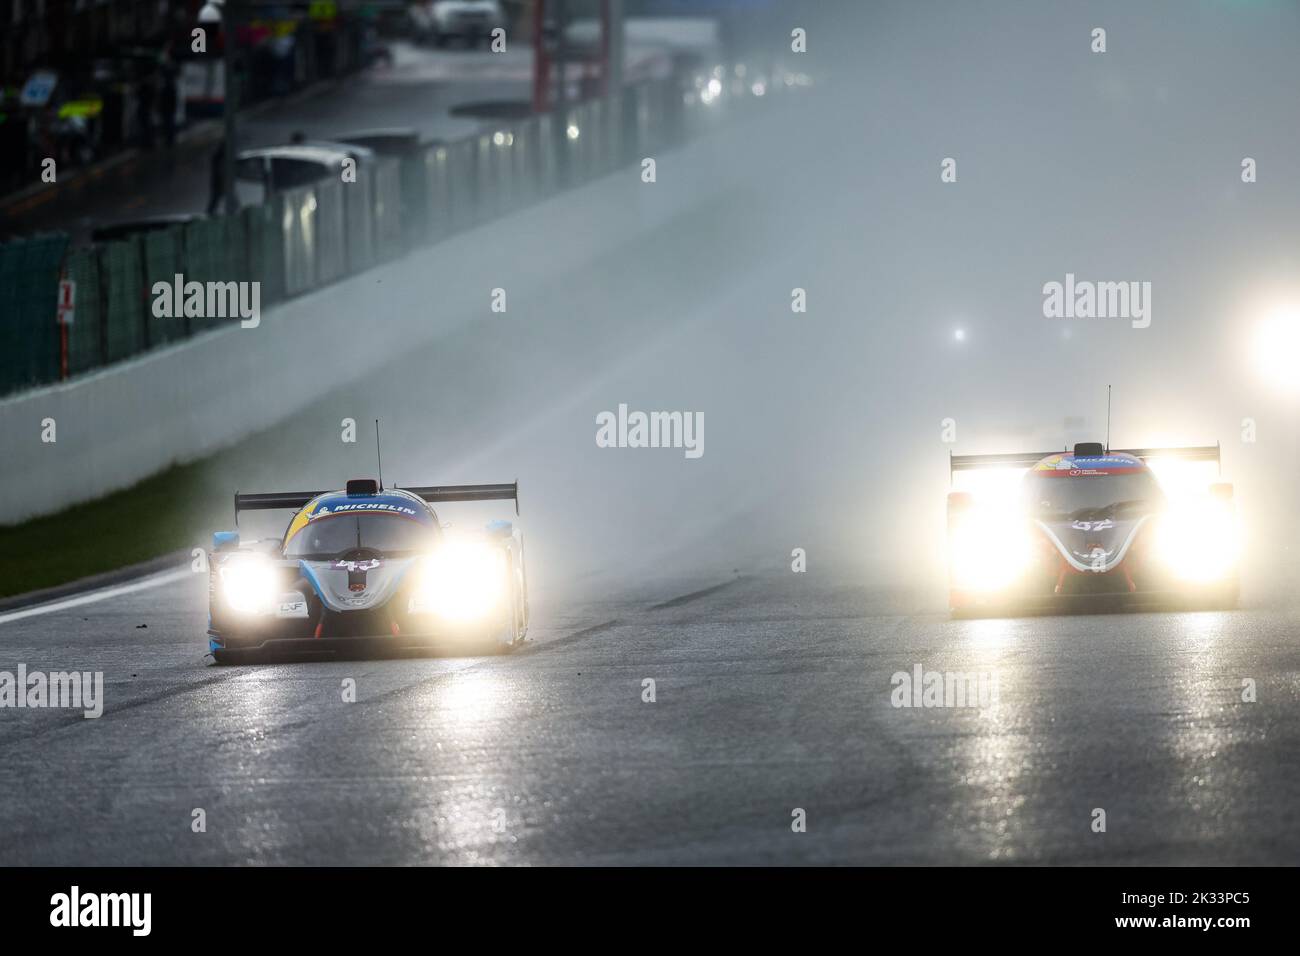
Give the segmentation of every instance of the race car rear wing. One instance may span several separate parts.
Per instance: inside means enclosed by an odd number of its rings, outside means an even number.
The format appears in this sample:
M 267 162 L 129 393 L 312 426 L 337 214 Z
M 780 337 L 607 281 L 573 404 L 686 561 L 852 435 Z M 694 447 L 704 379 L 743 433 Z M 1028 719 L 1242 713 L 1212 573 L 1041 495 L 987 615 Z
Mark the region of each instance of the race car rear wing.
M 259 510 L 300 509 L 317 496 L 326 492 L 282 492 L 242 494 L 236 493 L 234 497 L 236 518 L 241 511 Z
M 428 503 L 497 500 L 514 500 L 517 515 L 519 511 L 518 498 L 518 482 L 511 483 L 474 485 L 416 487 L 399 489 L 419 496 Z
M 459 502 L 493 500 L 514 500 L 517 514 L 519 513 L 518 498 L 518 482 L 511 483 L 472 485 L 416 487 L 398 489 L 418 496 L 427 502 Z M 313 499 L 328 491 L 312 491 L 308 492 L 284 492 L 235 494 L 235 508 L 236 522 L 241 511 L 260 510 L 299 510 Z M 365 493 L 375 493 L 373 489 Z
M 950 455 L 950 476 L 957 471 L 985 468 L 1029 468 L 1045 457 L 1058 453 L 1054 451 L 1035 453 L 1015 453 L 984 455 Z M 1132 455 L 1145 461 L 1154 458 L 1172 458 L 1189 461 L 1214 461 L 1221 471 L 1220 447 L 1218 443 L 1213 446 L 1199 446 L 1167 448 L 1111 449 L 1107 453 L 1120 453 Z M 1068 448 L 1061 453 L 1069 454 Z

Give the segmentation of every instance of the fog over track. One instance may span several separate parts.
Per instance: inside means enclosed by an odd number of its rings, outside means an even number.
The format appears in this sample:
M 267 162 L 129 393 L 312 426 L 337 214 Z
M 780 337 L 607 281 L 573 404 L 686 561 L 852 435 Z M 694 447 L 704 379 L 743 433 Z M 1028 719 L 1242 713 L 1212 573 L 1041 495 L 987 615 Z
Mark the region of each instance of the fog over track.
M 658 158 L 658 183 L 642 184 L 633 170 L 553 201 L 591 213 L 602 205 L 627 225 L 627 240 L 587 269 L 517 285 L 518 264 L 483 251 L 482 269 L 456 285 L 482 287 L 484 309 L 455 336 L 400 361 L 285 428 L 264 454 L 265 468 L 237 485 L 339 480 L 368 469 L 368 448 L 336 442 L 339 418 L 384 419 L 388 473 L 406 482 L 520 478 L 532 545 L 548 580 L 568 580 L 592 567 L 621 576 L 670 557 L 674 569 L 710 572 L 724 565 L 783 566 L 796 545 L 854 565 L 866 581 L 932 588 L 940 573 L 947 452 L 1046 450 L 1105 436 L 1106 384 L 1114 386 L 1113 444 L 1117 447 L 1223 443 L 1224 478 L 1235 482 L 1250 541 L 1246 595 L 1270 594 L 1294 524 L 1297 405 L 1261 381 L 1250 355 L 1254 328 L 1271 304 L 1300 294 L 1294 248 L 1300 201 L 1287 172 L 1300 150 L 1290 97 L 1300 66 L 1290 55 L 1300 24 L 1295 7 L 1170 6 L 1167 19 L 1117 3 L 1078 13 L 1069 4 L 861 4 L 813 22 L 808 71 L 820 84 L 783 107 Z M 629 408 L 703 412 L 705 455 L 695 461 L 671 451 L 596 448 L 596 414 Z M 1152 283 L 1151 327 L 1139 329 L 1126 319 L 1045 319 L 1042 286 L 1070 273 L 1087 280 Z M 693 211 L 651 231 L 639 228 L 635 209 L 652 207 L 687 189 Z M 537 236 L 530 274 L 567 238 L 562 230 Z M 1249 154 L 1275 168 L 1253 185 L 1240 182 L 1240 159 Z M 373 316 L 358 317 L 357 334 L 382 334 L 382 293 Z M 1106 21 L 1109 51 L 1089 52 L 1091 23 Z M 508 290 L 506 315 L 486 310 L 490 288 Z M 957 183 L 940 183 L 940 161 L 957 160 Z M 791 313 L 792 289 L 807 290 L 808 313 Z M 338 343 L 305 341 L 298 362 Z M 943 419 L 956 419 L 956 444 L 940 441 Z M 1244 418 L 1257 423 L 1257 441 L 1242 442 Z M 436 247 L 409 265 L 436 264 Z

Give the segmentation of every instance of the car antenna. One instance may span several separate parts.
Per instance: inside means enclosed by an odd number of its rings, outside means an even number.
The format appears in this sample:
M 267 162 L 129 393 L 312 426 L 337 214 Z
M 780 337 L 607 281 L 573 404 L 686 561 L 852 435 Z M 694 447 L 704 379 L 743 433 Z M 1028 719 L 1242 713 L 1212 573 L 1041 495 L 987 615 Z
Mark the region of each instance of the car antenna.
M 1108 384 L 1107 391 L 1107 408 L 1106 431 L 1106 451 L 1108 455 L 1110 451 L 1110 446 L 1109 442 L 1110 434 L 1111 404 L 1111 385 Z
M 375 421 L 376 427 L 376 447 L 378 467 L 378 482 L 379 490 L 383 491 L 382 468 L 382 458 L 380 440 L 380 421 L 377 417 Z

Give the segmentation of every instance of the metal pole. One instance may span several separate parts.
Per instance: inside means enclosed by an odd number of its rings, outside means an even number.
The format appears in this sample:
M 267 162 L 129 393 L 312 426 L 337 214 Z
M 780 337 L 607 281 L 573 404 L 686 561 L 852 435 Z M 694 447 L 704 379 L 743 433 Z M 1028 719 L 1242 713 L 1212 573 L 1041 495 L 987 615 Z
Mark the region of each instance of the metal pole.
M 237 215 L 239 206 L 235 190 L 236 150 L 236 134 L 237 86 L 234 73 L 235 19 L 233 8 L 234 0 L 227 0 L 222 5 L 224 81 L 224 169 L 223 173 L 226 214 L 232 216 Z
M 567 45 L 565 37 L 565 30 L 567 19 L 566 0 L 553 0 L 555 23 L 555 52 L 554 57 L 558 78 L 556 87 L 553 129 L 555 130 L 554 142 L 557 162 L 557 182 L 561 187 L 569 184 L 571 175 L 570 144 L 567 133 L 569 124 L 567 88 Z
M 548 111 L 550 107 L 550 60 L 548 48 L 548 39 L 545 34 L 546 17 L 545 12 L 546 0 L 535 0 L 533 29 L 534 53 L 534 99 L 533 104 L 534 112 L 539 115 Z
M 602 10 L 605 35 L 602 39 L 604 58 L 603 66 L 604 70 L 603 84 L 605 96 L 614 97 L 622 87 L 625 59 L 625 7 L 624 0 L 603 0 Z
M 565 38 L 567 18 L 566 0 L 554 0 L 556 31 L 556 39 L 555 60 L 558 76 L 556 99 L 556 111 L 562 121 L 562 129 L 567 126 L 567 46 Z
M 606 54 L 604 66 L 604 91 L 606 99 L 606 118 L 609 126 L 608 153 L 611 165 L 621 165 L 622 159 L 623 96 L 625 49 L 625 17 L 624 0 L 605 0 L 605 35 L 603 42 Z

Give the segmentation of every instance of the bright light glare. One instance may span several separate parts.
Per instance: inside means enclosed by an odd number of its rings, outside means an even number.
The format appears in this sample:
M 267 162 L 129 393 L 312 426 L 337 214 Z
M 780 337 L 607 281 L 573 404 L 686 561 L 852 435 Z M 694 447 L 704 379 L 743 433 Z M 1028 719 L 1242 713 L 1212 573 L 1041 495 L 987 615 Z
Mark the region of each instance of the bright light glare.
M 1224 579 L 1236 566 L 1240 553 L 1240 528 L 1231 504 L 1210 497 L 1175 505 L 1163 519 L 1157 537 L 1157 555 L 1177 577 L 1188 582 L 1207 583 Z
M 499 717 L 502 709 L 501 705 L 504 690 L 501 679 L 488 674 L 470 672 L 455 674 L 447 685 L 440 688 L 437 695 L 438 705 L 444 715 L 459 722 L 469 723 L 495 716 Z
M 1253 342 L 1254 359 L 1261 375 L 1269 385 L 1290 392 L 1300 391 L 1300 308 L 1278 309 L 1267 317 L 1257 330 Z
M 962 342 L 966 340 L 966 334 L 965 330 L 961 328 L 958 328 L 954 330 L 953 336 L 955 341 Z
M 992 507 L 975 504 L 959 520 L 950 537 L 950 564 L 953 587 L 983 591 L 997 590 L 1009 586 L 1023 573 L 1029 562 L 1031 551 L 1027 530 L 1020 515 L 1012 508 Z
M 1153 457 L 1145 460 L 1170 502 L 1176 506 L 1184 502 L 1201 498 L 1207 492 L 1209 485 L 1217 480 L 1218 466 L 1214 461 L 1194 461 L 1185 459 Z
M 1023 468 L 999 467 L 990 467 L 956 471 L 953 476 L 953 490 L 969 493 L 977 499 L 976 504 L 999 508 L 1004 508 L 1015 499 L 1021 487 L 1021 480 L 1027 470 Z
M 276 580 L 271 568 L 266 560 L 250 556 L 231 560 L 221 568 L 220 574 L 223 586 L 223 591 L 227 604 L 238 613 L 249 614 L 261 613 L 269 609 L 276 594 Z
M 1029 562 L 1032 550 L 1019 499 L 1025 468 L 991 467 L 957 471 L 953 477 L 953 490 L 971 494 L 973 501 L 952 529 L 949 539 L 949 562 L 952 585 L 958 588 L 985 591 L 997 590 L 1010 585 L 1022 574 Z
M 449 620 L 463 622 L 482 619 L 498 607 L 503 595 L 504 571 L 502 551 L 486 542 L 475 540 L 448 540 L 426 559 L 415 609 L 434 613 Z

